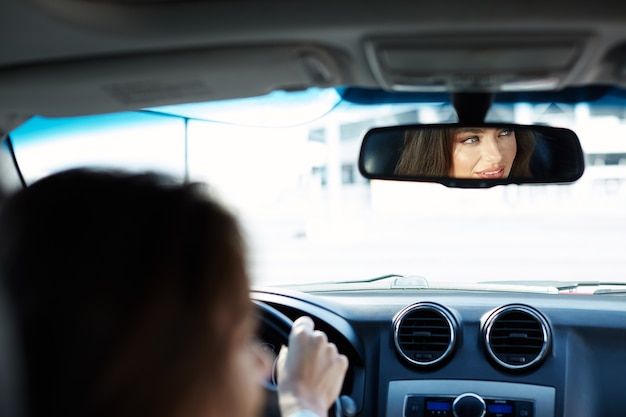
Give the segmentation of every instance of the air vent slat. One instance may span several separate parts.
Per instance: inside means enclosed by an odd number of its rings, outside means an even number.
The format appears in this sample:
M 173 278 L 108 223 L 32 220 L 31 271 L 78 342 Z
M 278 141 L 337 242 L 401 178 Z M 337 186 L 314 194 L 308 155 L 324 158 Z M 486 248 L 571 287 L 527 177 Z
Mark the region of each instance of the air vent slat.
M 440 305 L 432 303 L 419 303 L 403 309 L 394 319 L 394 339 L 398 352 L 410 363 L 420 366 L 430 366 L 444 361 L 453 351 L 456 338 L 456 324 L 451 314 Z
M 407 343 L 403 344 L 403 348 L 405 351 L 420 350 L 427 350 L 432 351 L 430 350 L 438 351 L 445 350 L 449 344 L 445 343 L 437 343 L 426 342 L 422 343 Z
M 536 343 L 543 343 L 543 337 L 542 335 L 538 336 L 522 336 L 510 334 L 511 335 L 493 336 L 489 339 L 493 342 L 496 342 L 500 340 L 512 340 L 519 339 L 527 341 L 527 342 L 536 341 Z
M 485 323 L 483 330 L 484 339 L 488 353 L 495 363 L 509 370 L 518 370 L 525 369 L 538 364 L 546 357 L 550 343 L 550 332 L 548 324 L 541 314 L 534 309 L 524 305 L 508 305 L 495 310 Z
M 429 343 L 434 343 L 432 344 L 439 343 L 445 345 L 449 345 L 449 337 L 444 338 L 442 337 L 402 337 L 404 338 L 399 338 L 399 342 L 402 343 L 411 343 L 427 341 Z

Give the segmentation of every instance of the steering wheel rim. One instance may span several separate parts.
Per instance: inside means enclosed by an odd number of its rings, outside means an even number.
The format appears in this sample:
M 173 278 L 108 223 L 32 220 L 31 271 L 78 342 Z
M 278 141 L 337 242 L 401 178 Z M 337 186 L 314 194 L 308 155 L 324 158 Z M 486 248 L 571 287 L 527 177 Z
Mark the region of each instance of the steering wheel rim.
M 284 344 L 288 346 L 289 335 L 294 322 L 283 313 L 263 302 L 255 300 L 252 300 L 257 307 L 257 316 L 262 326 L 266 326 L 273 329 L 277 333 L 284 338 Z M 278 395 L 277 386 L 267 383 L 264 385 L 266 400 L 262 417 L 288 417 L 286 416 L 281 416 L 278 400 Z M 343 415 L 340 398 L 338 397 L 329 411 L 328 417 L 342 417 Z
M 280 335 L 283 339 L 284 344 L 287 345 L 289 336 L 293 323 L 291 319 L 279 311 L 264 302 L 253 300 L 257 308 L 257 316 L 261 327 L 270 328 Z M 265 396 L 266 398 L 262 417 L 281 417 L 280 408 L 279 408 L 277 387 L 269 382 L 264 384 Z

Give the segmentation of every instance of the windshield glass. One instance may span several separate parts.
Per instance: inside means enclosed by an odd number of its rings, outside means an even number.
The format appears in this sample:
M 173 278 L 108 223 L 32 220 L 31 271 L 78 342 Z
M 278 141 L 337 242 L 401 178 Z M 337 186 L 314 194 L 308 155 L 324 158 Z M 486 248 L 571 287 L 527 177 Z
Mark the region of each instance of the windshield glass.
M 610 94 L 591 102 L 495 102 L 486 120 L 567 127 L 577 132 L 586 155 L 586 172 L 578 182 L 567 185 L 513 185 L 475 190 L 447 188 L 438 184 L 366 180 L 358 173 L 357 162 L 362 137 L 369 128 L 398 124 L 454 122 L 453 108 L 445 98 L 393 102 L 371 99 L 360 102 L 343 99 L 339 89 L 318 89 L 292 93 L 278 92 L 259 98 L 165 107 L 123 113 L 67 119 L 34 118 L 10 134 L 18 163 L 27 184 L 54 171 L 77 166 L 107 166 L 166 172 L 181 181 L 205 181 L 217 197 L 239 216 L 248 238 L 251 278 L 254 285 L 280 285 L 334 281 L 360 281 L 393 274 L 424 277 L 430 287 L 462 285 L 496 281 L 519 281 L 529 286 L 552 281 L 574 282 L 598 280 L 626 283 L 626 209 L 626 126 L 624 100 L 613 100 Z

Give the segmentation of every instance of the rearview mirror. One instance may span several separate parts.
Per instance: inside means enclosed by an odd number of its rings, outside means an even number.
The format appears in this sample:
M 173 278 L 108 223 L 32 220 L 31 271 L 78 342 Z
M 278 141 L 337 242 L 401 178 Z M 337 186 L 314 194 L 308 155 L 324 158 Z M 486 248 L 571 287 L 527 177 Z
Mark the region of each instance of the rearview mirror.
M 576 181 L 584 173 L 584 158 L 579 139 L 573 131 L 562 128 L 509 124 L 458 124 L 408 125 L 372 129 L 366 134 L 362 143 L 359 159 L 359 170 L 365 178 L 376 179 L 436 182 L 452 187 L 483 188 L 502 184 L 545 183 L 564 183 Z

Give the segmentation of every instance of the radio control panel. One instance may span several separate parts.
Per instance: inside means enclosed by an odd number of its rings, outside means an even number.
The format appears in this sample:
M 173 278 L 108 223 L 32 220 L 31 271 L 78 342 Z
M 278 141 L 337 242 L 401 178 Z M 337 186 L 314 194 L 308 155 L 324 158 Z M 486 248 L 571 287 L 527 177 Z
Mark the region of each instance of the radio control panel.
M 404 380 L 389 382 L 388 399 L 386 417 L 555 417 L 556 390 L 554 387 L 493 381 L 445 380 Z
M 404 417 L 534 417 L 534 401 L 529 401 L 510 399 L 483 398 L 473 393 L 465 393 L 458 396 L 435 396 L 407 395 L 405 398 L 404 413 Z

